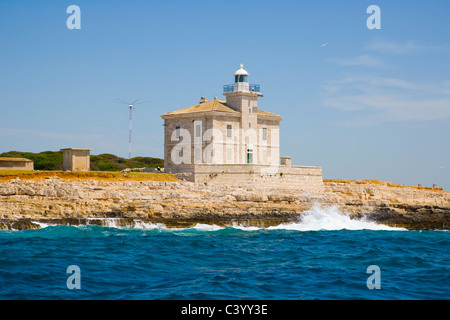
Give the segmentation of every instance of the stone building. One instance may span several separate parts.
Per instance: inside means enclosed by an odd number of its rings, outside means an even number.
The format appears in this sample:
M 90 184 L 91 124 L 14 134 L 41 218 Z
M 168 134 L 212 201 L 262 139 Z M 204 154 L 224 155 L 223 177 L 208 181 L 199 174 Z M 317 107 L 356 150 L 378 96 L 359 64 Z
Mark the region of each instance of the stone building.
M 61 150 L 63 153 L 63 170 L 76 171 L 90 171 L 90 149 L 78 148 L 66 148 Z
M 235 74 L 235 84 L 224 86 L 225 100 L 215 98 L 209 101 L 203 96 L 197 105 L 166 113 L 162 117 L 165 121 L 165 150 L 164 157 L 166 170 L 175 171 L 182 171 L 189 164 L 259 164 L 270 165 L 279 163 L 280 150 L 279 141 L 279 128 L 282 117 L 276 114 L 258 109 L 258 98 L 262 96 L 259 85 L 249 84 L 247 71 L 241 65 Z
M 0 170 L 34 170 L 34 162 L 31 160 L 23 158 L 1 157 L 0 158 Z
M 202 97 L 197 105 L 166 113 L 161 116 L 164 120 L 164 172 L 185 173 L 186 179 L 197 182 L 210 182 L 220 184 L 255 184 L 259 182 L 269 185 L 274 184 L 283 187 L 299 187 L 299 181 L 313 181 L 311 185 L 322 187 L 322 173 L 320 167 L 306 167 L 292 166 L 289 157 L 280 158 L 280 123 L 282 119 L 281 115 L 259 109 L 257 100 L 262 97 L 259 85 L 249 83 L 248 79 L 249 75 L 242 65 L 234 74 L 234 83 L 223 87 L 224 100 L 216 98 L 212 100 Z

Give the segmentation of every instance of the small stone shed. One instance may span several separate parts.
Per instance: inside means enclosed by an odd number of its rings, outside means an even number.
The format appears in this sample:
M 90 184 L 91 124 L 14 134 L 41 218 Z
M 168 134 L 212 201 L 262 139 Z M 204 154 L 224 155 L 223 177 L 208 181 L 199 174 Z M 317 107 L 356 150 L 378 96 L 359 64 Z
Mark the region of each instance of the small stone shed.
M 79 148 L 66 148 L 61 150 L 63 153 L 63 170 L 76 171 L 90 171 L 90 151 L 93 149 Z
M 34 170 L 34 162 L 31 160 L 23 158 L 0 157 L 0 170 L 30 170 L 30 171 Z

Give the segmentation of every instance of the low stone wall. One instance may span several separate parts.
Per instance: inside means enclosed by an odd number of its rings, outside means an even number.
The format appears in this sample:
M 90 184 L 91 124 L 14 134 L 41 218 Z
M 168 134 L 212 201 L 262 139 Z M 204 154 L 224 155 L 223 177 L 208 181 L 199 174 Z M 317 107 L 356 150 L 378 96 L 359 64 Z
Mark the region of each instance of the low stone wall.
M 184 180 L 193 182 L 227 186 L 242 187 L 268 188 L 282 190 L 300 190 L 318 192 L 322 192 L 323 188 L 322 171 L 321 167 L 316 166 L 312 167 L 302 166 L 280 166 L 258 165 L 228 165 L 206 164 L 192 165 L 190 169 L 191 174 L 185 174 L 179 177 Z

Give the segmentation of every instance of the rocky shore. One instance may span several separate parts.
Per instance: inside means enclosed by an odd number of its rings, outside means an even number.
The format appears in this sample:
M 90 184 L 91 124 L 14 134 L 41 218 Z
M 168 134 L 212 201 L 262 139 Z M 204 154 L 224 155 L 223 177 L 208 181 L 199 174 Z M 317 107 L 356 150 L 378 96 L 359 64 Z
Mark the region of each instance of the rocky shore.
M 169 227 L 188 227 L 200 223 L 213 224 L 225 226 L 236 224 L 264 227 L 288 222 L 299 221 L 304 211 L 309 209 L 315 204 L 326 206 L 337 205 L 342 213 L 347 213 L 353 218 L 358 219 L 364 216 L 369 220 L 388 225 L 413 229 L 433 229 L 450 230 L 450 192 L 440 189 L 408 187 L 377 181 L 324 181 L 324 191 L 315 193 L 289 190 L 273 190 L 262 187 L 244 187 L 240 188 L 199 184 L 181 181 L 175 182 L 153 181 L 114 181 L 87 179 L 64 179 L 56 177 L 49 177 L 38 180 L 23 180 L 17 178 L 4 182 L 0 182 L 0 229 L 12 229 L 17 230 L 38 228 L 43 224 L 96 224 L 103 225 L 112 218 L 118 226 L 133 226 L 137 223 L 162 223 Z

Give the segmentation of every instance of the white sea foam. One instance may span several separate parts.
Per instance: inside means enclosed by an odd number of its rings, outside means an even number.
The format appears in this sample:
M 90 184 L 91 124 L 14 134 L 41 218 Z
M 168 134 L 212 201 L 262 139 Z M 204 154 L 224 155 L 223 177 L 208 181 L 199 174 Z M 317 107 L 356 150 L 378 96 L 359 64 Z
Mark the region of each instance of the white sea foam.
M 405 230 L 407 229 L 387 226 L 370 221 L 367 221 L 366 218 L 358 219 L 351 219 L 349 215 L 339 211 L 338 206 L 324 206 L 316 205 L 312 208 L 302 213 L 300 217 L 300 221 L 296 223 L 281 224 L 276 226 L 266 228 L 270 230 L 277 229 L 305 231 L 332 230 L 340 230 L 344 229 L 349 230 L 361 230 L 365 229 L 372 230 Z
M 202 224 L 196 224 L 193 228 L 199 231 L 215 231 L 220 230 L 225 228 L 212 224 L 214 225 Z
M 51 225 L 46 223 L 36 221 L 32 221 L 32 223 L 39 225 L 40 228 L 43 229 L 41 228 L 45 228 Z
M 264 229 L 259 227 L 253 226 L 245 226 L 235 223 L 232 226 L 233 228 L 238 229 L 245 231 L 255 231 L 257 230 Z
M 159 229 L 159 230 L 168 229 L 164 224 L 158 223 L 154 224 L 156 223 L 147 222 L 140 220 L 135 220 L 135 225 L 132 227 L 134 228 L 146 230 L 150 230 Z
M 128 228 L 132 227 L 133 228 L 146 230 L 159 229 L 168 229 L 164 224 L 158 223 L 153 223 L 144 221 L 137 219 L 133 220 L 133 223 L 128 225 L 126 224 L 124 225 L 121 218 L 87 218 L 88 225 L 94 225 L 97 223 L 89 223 L 90 221 L 97 220 L 102 221 L 102 226 L 114 228 Z

